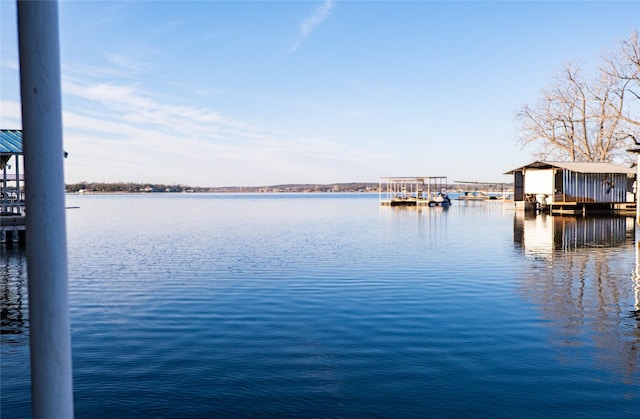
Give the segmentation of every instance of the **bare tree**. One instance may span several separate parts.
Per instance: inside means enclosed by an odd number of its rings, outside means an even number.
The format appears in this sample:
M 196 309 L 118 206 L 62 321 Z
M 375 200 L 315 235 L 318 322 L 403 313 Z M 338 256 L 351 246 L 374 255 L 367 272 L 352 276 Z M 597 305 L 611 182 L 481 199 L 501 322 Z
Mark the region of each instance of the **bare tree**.
M 617 106 L 612 106 L 610 110 L 618 116 L 622 123 L 626 125 L 627 134 L 636 144 L 640 144 L 640 47 L 638 30 L 633 30 L 628 40 L 621 42 L 619 49 L 604 55 L 601 67 L 601 72 L 616 83 L 615 95 L 617 96 Z
M 542 91 L 538 101 L 533 105 L 525 105 L 515 114 L 522 127 L 518 139 L 523 146 L 533 145 L 538 147 L 534 153 L 539 159 L 548 160 L 600 162 L 626 162 L 628 158 L 626 151 L 632 140 L 639 140 L 640 119 L 637 115 L 640 98 L 638 84 L 640 50 L 638 46 L 637 32 L 632 32 L 631 37 L 622 43 L 619 50 L 606 56 L 598 70 L 597 77 L 587 81 L 583 75 L 580 67 L 569 64 L 565 65 L 554 79 L 552 87 Z

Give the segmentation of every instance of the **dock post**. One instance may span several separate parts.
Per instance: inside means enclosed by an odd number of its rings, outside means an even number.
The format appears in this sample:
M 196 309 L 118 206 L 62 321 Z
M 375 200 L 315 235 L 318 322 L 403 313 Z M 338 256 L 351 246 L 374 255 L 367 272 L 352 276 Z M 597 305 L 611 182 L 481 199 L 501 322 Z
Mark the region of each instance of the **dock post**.
M 28 209 L 26 217 L 26 237 L 30 333 L 32 411 L 33 418 L 73 418 L 73 399 L 68 291 L 67 253 L 63 163 L 61 93 L 58 23 L 58 5 L 56 1 L 17 1 L 18 33 L 23 132 L 24 170 Z

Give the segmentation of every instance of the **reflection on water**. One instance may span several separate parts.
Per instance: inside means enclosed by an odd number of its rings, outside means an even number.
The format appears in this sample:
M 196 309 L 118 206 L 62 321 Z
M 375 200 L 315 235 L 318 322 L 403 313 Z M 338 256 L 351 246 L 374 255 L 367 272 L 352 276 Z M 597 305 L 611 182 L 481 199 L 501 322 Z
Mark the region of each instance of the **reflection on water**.
M 69 253 L 69 288 L 76 417 L 349 417 L 548 416 L 632 417 L 637 411 L 640 389 L 637 259 L 633 228 L 624 219 L 516 218 L 497 201 L 455 203 L 449 208 L 381 208 L 377 195 L 213 194 L 67 195 L 68 205 L 81 207 L 67 214 Z M 25 254 L 6 252 L 1 261 L 3 318 L 12 334 L 2 334 L 0 399 L 1 417 L 31 417 Z
M 640 324 L 640 242 L 636 242 L 636 263 L 634 272 L 632 277 L 634 285 L 634 294 L 635 300 L 634 309 L 632 315 Z
M 30 391 L 28 298 L 27 283 L 26 252 L 24 248 L 0 245 L 0 300 L 1 312 L 0 335 L 0 366 L 2 390 L 0 392 L 2 399 L 0 405 L 0 417 L 30 417 Z
M 517 211 L 514 217 L 514 242 L 522 248 L 526 255 L 540 257 L 549 257 L 555 252 L 562 252 L 575 250 L 583 248 L 592 248 L 613 247 L 633 244 L 635 236 L 634 219 L 627 217 L 588 217 L 552 216 L 543 214 L 536 216 L 525 215 L 522 211 Z
M 14 343 L 22 340 L 20 336 L 23 335 L 25 342 L 28 335 L 28 326 L 26 274 L 26 257 L 24 249 L 13 247 L 0 246 L 0 291 L 1 313 L 0 333 L 2 336 L 2 343 Z
M 635 227 L 633 219 L 620 217 L 610 218 L 557 217 L 551 216 L 524 217 L 520 212 L 514 216 L 514 242 L 530 260 L 529 269 L 523 273 L 524 294 L 537 305 L 553 326 L 557 343 L 565 348 L 578 347 L 591 344 L 598 350 L 593 357 L 607 367 L 623 371 L 628 378 L 639 371 L 638 361 L 640 353 L 639 282 L 638 250 L 636 246 L 636 266 L 630 266 L 627 255 L 634 250 Z
M 414 226 L 417 231 L 444 232 L 442 229 L 446 228 L 446 221 L 449 207 L 409 206 L 400 206 L 396 207 L 384 206 L 380 206 L 380 217 L 386 221 L 386 226 L 395 229 L 400 233 L 407 226 L 412 229 Z

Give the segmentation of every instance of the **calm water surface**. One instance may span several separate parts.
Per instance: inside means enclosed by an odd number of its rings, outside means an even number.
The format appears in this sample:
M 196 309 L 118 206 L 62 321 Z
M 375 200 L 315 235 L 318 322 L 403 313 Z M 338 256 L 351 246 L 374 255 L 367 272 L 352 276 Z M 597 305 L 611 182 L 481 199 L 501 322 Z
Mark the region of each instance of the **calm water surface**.
M 622 218 L 525 217 L 505 209 L 500 202 L 455 203 L 451 208 L 380 208 L 375 194 L 282 194 L 246 195 L 152 194 L 148 195 L 69 195 L 67 216 L 75 404 L 76 417 L 368 417 L 515 416 L 564 417 L 570 415 L 631 417 L 640 411 L 640 286 L 633 220 Z M 30 417 L 26 259 L 22 250 L 2 249 L 0 271 L 2 286 L 1 417 Z

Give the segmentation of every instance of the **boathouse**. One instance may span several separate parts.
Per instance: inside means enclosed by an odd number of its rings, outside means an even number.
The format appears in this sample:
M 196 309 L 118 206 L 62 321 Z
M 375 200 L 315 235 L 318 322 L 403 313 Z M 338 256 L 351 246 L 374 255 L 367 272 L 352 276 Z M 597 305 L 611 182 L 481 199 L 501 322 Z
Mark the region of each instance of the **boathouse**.
M 0 237 L 0 243 L 17 242 L 24 237 L 25 221 L 24 166 L 22 139 L 22 131 L 2 129 L 0 133 Z
M 635 213 L 635 187 L 636 169 L 607 163 L 577 162 L 554 162 L 536 161 L 505 173 L 514 176 L 514 202 L 516 209 L 531 210 L 541 210 L 553 213 L 571 213 L 575 214 L 591 212 L 616 213 L 620 214 Z

